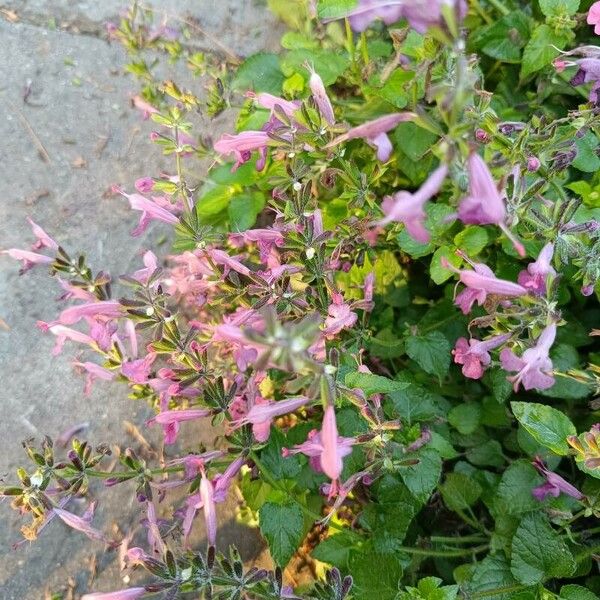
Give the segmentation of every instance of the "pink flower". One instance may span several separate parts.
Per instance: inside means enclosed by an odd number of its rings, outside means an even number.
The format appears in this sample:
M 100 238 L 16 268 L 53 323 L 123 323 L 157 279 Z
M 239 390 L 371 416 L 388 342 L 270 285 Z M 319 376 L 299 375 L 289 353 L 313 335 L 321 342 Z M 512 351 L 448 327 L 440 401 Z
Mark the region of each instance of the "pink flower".
M 233 460 L 223 473 L 216 476 L 213 481 L 214 487 L 214 496 L 215 502 L 222 502 L 226 500 L 230 488 L 233 481 L 246 461 L 246 456 L 242 455 Z
M 367 143 L 377 150 L 377 157 L 381 162 L 385 162 L 390 158 L 393 148 L 391 142 L 386 134 L 389 131 L 397 127 L 399 123 L 414 120 L 417 116 L 415 113 L 407 112 L 401 113 L 394 113 L 382 116 L 359 126 L 352 128 L 345 133 L 339 136 L 324 147 L 327 148 L 333 147 L 343 142 L 353 139 L 361 138 L 365 139 Z
M 527 294 L 527 290 L 523 287 L 515 283 L 497 278 L 489 267 L 480 263 L 472 263 L 473 270 L 460 270 L 454 267 L 444 258 L 442 258 L 442 266 L 450 269 L 460 275 L 460 281 L 467 287 L 456 297 L 455 302 L 461 309 L 464 314 L 468 314 L 472 308 L 473 304 L 476 302 L 481 306 L 485 303 L 488 294 L 509 297 L 519 297 Z
M 27 271 L 36 265 L 41 264 L 51 264 L 54 260 L 54 258 L 33 252 L 14 248 L 0 251 L 0 254 L 5 254 L 16 260 L 22 261 L 22 267 L 20 272 L 21 274 Z
M 85 303 L 70 307 L 62 311 L 56 323 L 64 325 L 72 325 L 84 318 L 89 318 L 104 317 L 110 319 L 118 318 L 124 315 L 124 311 L 122 305 L 117 301 L 100 301 L 96 302 Z M 54 325 L 54 322 L 48 325 Z
M 507 371 L 518 372 L 515 376 L 507 377 L 513 383 L 514 391 L 518 390 L 520 383 L 527 390 L 535 389 L 544 390 L 554 386 L 555 380 L 551 373 L 553 368 L 552 362 L 549 356 L 549 352 L 554 342 L 556 334 L 556 326 L 553 322 L 544 329 L 533 347 L 526 350 L 519 359 L 509 348 L 504 348 L 500 355 L 502 368 Z
M 481 341 L 474 339 L 467 340 L 463 337 L 459 338 L 456 343 L 455 348 L 452 352 L 455 363 L 463 365 L 462 372 L 465 377 L 474 379 L 478 379 L 482 377 L 485 369 L 492 362 L 488 351 L 498 347 L 510 339 L 511 334 L 506 334 L 493 337 L 487 340 Z
M 104 542 L 104 543 L 114 547 L 114 546 L 119 545 L 106 537 L 102 532 L 95 528 L 90 524 L 92 519 L 95 507 L 95 503 L 91 503 L 82 518 L 70 512 L 60 508 L 53 508 L 54 513 L 66 524 L 70 527 L 85 534 L 85 535 L 91 539 Z
M 554 249 L 553 243 L 547 243 L 540 252 L 536 261 L 528 265 L 526 270 L 520 272 L 518 278 L 518 283 L 529 290 L 536 295 L 545 295 L 547 292 L 547 281 L 549 277 L 556 277 L 556 270 L 551 265 Z
M 52 353 L 55 356 L 59 354 L 62 350 L 65 342 L 69 340 L 89 345 L 96 349 L 97 347 L 96 341 L 90 336 L 68 327 L 58 324 L 49 324 L 42 321 L 37 321 L 37 327 L 43 331 L 48 331 L 57 337 L 56 343 Z
M 137 191 L 141 194 L 150 193 L 154 187 L 155 181 L 150 177 L 143 177 L 136 180 L 134 185 Z
M 213 412 L 209 409 L 187 409 L 183 410 L 168 410 L 160 412 L 154 417 L 150 419 L 145 424 L 152 425 L 156 423 L 162 425 L 164 434 L 164 440 L 165 444 L 171 444 L 175 443 L 180 427 L 180 423 L 186 421 L 194 420 L 210 416 Z
M 84 388 L 84 393 L 87 397 L 90 394 L 93 383 L 95 379 L 100 379 L 109 381 L 115 378 L 117 373 L 104 368 L 92 362 L 82 362 L 74 361 L 73 366 L 86 372 L 86 380 Z
M 148 379 L 152 369 L 152 365 L 155 360 L 157 355 L 154 353 L 148 353 L 143 359 L 139 359 L 123 362 L 121 366 L 121 373 L 133 383 L 138 384 L 143 384 L 148 382 Z
M 272 421 L 277 417 L 282 416 L 295 411 L 306 404 L 310 400 L 304 396 L 299 396 L 277 401 L 268 400 L 261 397 L 250 409 L 247 414 L 240 419 L 232 423 L 233 427 L 239 427 L 246 424 L 253 424 L 253 432 L 259 433 L 260 437 L 265 438 L 258 441 L 266 441 L 268 438 Z M 255 429 L 256 425 L 260 428 Z
M 145 593 L 145 588 L 141 587 L 136 587 L 134 588 L 129 588 L 117 591 L 103 593 L 99 592 L 84 594 L 81 598 L 81 600 L 136 600 L 142 597 Z
M 309 81 L 309 85 L 311 93 L 321 115 L 329 125 L 335 124 L 335 117 L 333 107 L 321 78 L 312 67 L 308 67 L 311 74 Z
M 324 450 L 321 438 L 321 433 L 315 429 L 309 432 L 306 441 L 301 444 L 297 445 L 290 449 L 284 448 L 281 453 L 285 457 L 294 454 L 302 453 L 309 458 L 309 464 L 314 471 L 319 473 L 324 472 L 321 462 L 321 457 Z M 350 454 L 352 450 L 352 447 L 355 442 L 353 438 L 338 436 L 338 452 L 342 458 Z
M 461 221 L 468 224 L 494 224 L 500 227 L 505 234 L 511 241 L 520 255 L 524 256 L 525 252 L 521 243 L 515 238 L 506 225 L 506 210 L 503 196 L 498 190 L 490 172 L 485 162 L 476 152 L 471 152 L 468 161 L 469 183 L 469 191 L 467 196 L 463 198 L 459 205 L 458 216 Z
M 382 206 L 385 217 L 374 225 L 383 226 L 393 221 L 403 223 L 410 236 L 417 241 L 423 243 L 429 242 L 430 236 L 424 224 L 426 217 L 424 209 L 425 203 L 438 193 L 446 177 L 448 169 L 444 163 L 434 171 L 423 184 L 420 189 L 413 193 L 400 191 L 391 196 L 385 197 Z
M 258 105 L 271 111 L 272 115 L 276 105 L 292 120 L 302 104 L 298 101 L 290 101 L 273 95 L 268 93 L 262 93 L 256 94 L 253 92 L 248 92 L 244 95 L 249 98 L 253 98 Z
M 225 133 L 214 145 L 215 151 L 222 155 L 234 154 L 236 161 L 231 171 L 234 171 L 251 158 L 251 153 L 257 150 L 265 151 L 270 141 L 269 135 L 264 131 L 245 131 L 234 135 Z M 256 165 L 262 165 L 262 160 Z
M 584 499 L 584 495 L 572 485 L 559 475 L 549 470 L 541 458 L 536 456 L 532 463 L 535 468 L 547 481 L 543 484 L 533 489 L 531 494 L 539 501 L 543 501 L 549 495 L 557 498 L 561 492 L 566 494 L 578 500 Z
M 356 323 L 358 316 L 351 310 L 351 306 L 343 301 L 341 294 L 333 293 L 333 300 L 328 309 L 328 315 L 324 323 L 323 333 L 326 338 L 330 339 L 346 328 L 350 328 Z
M 590 8 L 588 12 L 587 19 L 587 23 L 594 26 L 594 33 L 600 36 L 600 2 L 595 2 Z
M 142 212 L 139 223 L 136 228 L 132 231 L 132 235 L 136 237 L 140 235 L 145 231 L 152 220 L 157 220 L 168 223 L 172 225 L 179 223 L 178 217 L 164 207 L 159 205 L 156 200 L 151 200 L 137 193 L 127 194 L 120 190 L 116 190 L 129 200 L 131 208 Z
M 333 405 L 329 405 L 325 408 L 320 435 L 322 448 L 321 459 L 321 467 L 324 473 L 334 481 L 338 480 L 343 469 L 343 461 L 344 453 L 348 449 L 340 447 L 335 414 L 335 409 Z
M 214 546 L 216 542 L 217 526 L 216 506 L 215 506 L 213 485 L 203 472 L 199 490 L 200 497 L 202 502 L 205 519 L 207 537 L 209 545 Z
M 159 112 L 158 109 L 146 101 L 139 95 L 132 96 L 132 102 L 133 106 L 141 111 L 144 120 L 147 120 L 151 115 Z
M 225 275 L 231 270 L 235 271 L 243 275 L 248 277 L 252 275 L 252 271 L 238 260 L 222 250 L 213 248 L 211 249 L 206 249 L 206 254 L 211 258 L 214 263 L 221 265 L 225 268 Z
M 150 277 L 158 267 L 158 261 L 156 255 L 151 251 L 149 250 L 144 253 L 142 258 L 145 268 L 135 271 L 131 276 L 138 281 L 143 284 L 147 284 Z
M 34 234 L 38 240 L 32 245 L 32 250 L 38 250 L 44 248 L 48 248 L 53 250 L 57 250 L 59 246 L 57 242 L 52 238 L 38 225 L 30 218 L 27 219 L 31 226 Z

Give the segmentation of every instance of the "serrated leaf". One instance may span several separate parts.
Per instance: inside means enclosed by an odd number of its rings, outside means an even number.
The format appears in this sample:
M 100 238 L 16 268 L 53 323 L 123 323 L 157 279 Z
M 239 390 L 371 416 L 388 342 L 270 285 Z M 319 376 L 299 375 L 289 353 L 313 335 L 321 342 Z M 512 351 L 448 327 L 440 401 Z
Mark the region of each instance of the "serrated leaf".
M 298 504 L 294 503 L 284 504 L 278 504 L 267 502 L 259 510 L 260 529 L 262 534 L 268 542 L 271 555 L 276 563 L 282 567 L 286 566 L 302 541 L 304 523 L 303 514 Z
M 440 488 L 444 501 L 450 510 L 461 511 L 475 504 L 483 491 L 480 485 L 472 478 L 462 473 L 449 473 Z
M 442 265 L 442 259 L 446 260 L 453 266 L 457 268 L 462 264 L 462 259 L 458 256 L 456 254 L 454 249 L 448 246 L 442 246 L 436 250 L 432 257 L 430 267 L 430 275 L 432 280 L 439 285 L 451 278 L 454 274 L 452 270 L 443 266 Z
M 416 465 L 401 468 L 398 473 L 406 486 L 419 503 L 425 504 L 438 483 L 441 474 L 442 464 L 441 458 L 438 452 L 430 448 L 426 448 L 419 451 L 415 458 L 419 461 Z
M 534 585 L 550 578 L 557 577 L 568 577 L 576 570 L 576 563 L 568 547 L 549 524 L 547 518 L 538 511 L 524 516 L 513 538 L 511 557 L 511 572 L 518 581 L 525 585 Z
M 440 382 L 447 373 L 450 365 L 451 354 L 451 348 L 450 344 L 444 335 L 438 331 L 433 331 L 421 336 L 413 336 L 406 339 L 406 353 L 426 372 L 437 376 Z
M 350 552 L 354 544 L 354 537 L 344 531 L 331 535 L 321 542 L 318 545 L 310 554 L 315 559 L 332 565 L 342 569 L 347 569 L 347 564 Z
M 542 478 L 535 470 L 532 465 L 524 460 L 520 460 L 511 464 L 503 474 L 497 489 L 494 505 L 496 510 L 501 514 L 518 515 L 535 509 L 539 507 L 539 503 L 532 494 L 532 488 L 542 483 Z
M 350 388 L 358 388 L 364 391 L 367 396 L 378 393 L 382 393 L 386 394 L 403 390 L 407 388 L 409 384 L 404 382 L 396 381 L 380 375 L 365 373 L 354 371 L 346 374 L 345 379 L 345 385 Z
M 337 19 L 346 16 L 352 9 L 356 7 L 358 0 L 319 0 L 317 8 L 319 19 Z
M 561 49 L 568 43 L 568 37 L 555 34 L 551 27 L 545 24 L 542 24 L 537 26 L 533 33 L 531 38 L 525 48 L 521 68 L 521 78 L 523 79 L 545 67 L 550 66 L 553 60 L 558 56 L 559 52 L 556 48 Z
M 244 92 L 250 90 L 257 92 L 265 92 L 277 95 L 281 93 L 284 76 L 280 69 L 278 56 L 270 53 L 258 53 L 247 58 L 240 66 L 237 70 L 232 83 L 233 88 Z
M 485 598 L 485 592 L 507 589 L 507 593 L 494 593 L 493 600 L 509 600 L 513 598 L 513 593 L 511 589 L 517 582 L 512 574 L 507 560 L 501 553 L 494 556 L 488 556 L 476 566 L 472 579 L 469 585 L 469 591 L 473 594 L 478 594 L 480 598 Z
M 559 410 L 543 404 L 523 402 L 511 402 L 511 407 L 514 415 L 519 422 L 532 436 L 537 442 L 559 455 L 568 455 L 569 447 L 566 441 L 567 436 L 576 435 L 576 428 L 567 416 Z

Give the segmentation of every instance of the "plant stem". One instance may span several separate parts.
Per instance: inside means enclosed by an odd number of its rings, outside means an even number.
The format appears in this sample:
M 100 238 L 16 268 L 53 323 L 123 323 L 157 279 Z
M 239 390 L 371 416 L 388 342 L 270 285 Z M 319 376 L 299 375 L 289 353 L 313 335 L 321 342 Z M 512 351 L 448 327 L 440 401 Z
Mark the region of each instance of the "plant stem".
M 426 548 L 407 547 L 403 546 L 398 547 L 398 551 L 407 553 L 408 554 L 419 555 L 429 557 L 456 557 L 467 556 L 485 551 L 489 548 L 489 544 L 484 544 L 476 547 L 461 549 L 438 550 Z
M 489 3 L 495 8 L 504 16 L 508 15 L 510 12 L 508 8 L 499 0 L 488 0 Z
M 509 586 L 475 593 L 470 596 L 472 599 L 481 598 L 486 598 L 497 595 L 520 591 L 525 589 L 531 586 L 521 585 L 512 585 L 514 586 Z
M 478 534 L 463 536 L 462 537 L 442 536 L 432 536 L 428 539 L 432 542 L 446 543 L 463 544 L 473 542 L 480 542 L 485 540 L 487 538 L 485 536 Z

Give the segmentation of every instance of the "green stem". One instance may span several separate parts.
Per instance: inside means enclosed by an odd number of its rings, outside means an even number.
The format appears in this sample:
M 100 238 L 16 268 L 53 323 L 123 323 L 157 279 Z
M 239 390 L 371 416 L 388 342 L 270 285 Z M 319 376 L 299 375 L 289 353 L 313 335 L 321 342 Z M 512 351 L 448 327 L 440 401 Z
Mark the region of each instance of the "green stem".
M 510 12 L 508 8 L 499 0 L 488 0 L 489 3 L 504 16 L 508 15 Z
M 489 548 L 489 544 L 484 544 L 479 546 L 470 548 L 462 549 L 434 550 L 436 549 L 424 548 L 408 547 L 402 546 L 398 547 L 398 551 L 407 553 L 408 554 L 430 557 L 456 557 L 467 556 L 485 551 Z
M 485 536 L 478 534 L 473 535 L 463 536 L 462 537 L 442 536 L 432 536 L 428 539 L 432 542 L 460 544 L 464 544 L 474 542 L 483 542 L 486 538 Z
M 85 469 L 85 474 L 91 477 L 102 478 L 131 478 L 139 475 L 139 471 L 110 472 L 94 470 L 95 469 Z M 157 475 L 167 473 L 174 473 L 183 471 L 186 468 L 182 465 L 177 466 L 166 468 L 158 468 L 149 470 L 150 474 Z M 81 472 L 72 467 L 68 466 L 67 469 L 76 473 Z
M 512 585 L 514 586 L 509 586 L 475 593 L 470 596 L 472 599 L 481 598 L 487 598 L 491 596 L 521 591 L 531 586 L 521 585 Z

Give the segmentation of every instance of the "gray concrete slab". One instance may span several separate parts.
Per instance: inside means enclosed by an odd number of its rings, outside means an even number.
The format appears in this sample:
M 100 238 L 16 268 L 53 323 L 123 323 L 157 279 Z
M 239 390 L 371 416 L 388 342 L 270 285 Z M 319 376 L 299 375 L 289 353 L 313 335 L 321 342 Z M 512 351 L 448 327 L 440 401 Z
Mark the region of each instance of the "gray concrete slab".
M 137 267 L 141 250 L 153 246 L 161 236 L 161 228 L 153 226 L 147 236 L 135 239 L 129 235 L 137 220 L 124 201 L 104 194 L 113 183 L 122 183 L 131 189 L 135 178 L 171 169 L 170 160 L 160 156 L 147 138 L 153 124 L 141 121 L 139 114 L 128 106 L 128 97 L 137 90 L 135 80 L 120 73 L 126 56 L 120 47 L 95 36 L 103 30 L 103 21 L 119 13 L 121 0 L 0 0 L 0 9 L 17 13 L 17 22 L 0 21 L 0 248 L 26 247 L 31 235 L 25 218 L 29 216 L 41 224 L 69 249 L 85 251 L 92 265 L 118 275 Z M 150 413 L 144 405 L 127 400 L 124 386 L 97 384 L 90 398 L 82 395 L 83 380 L 71 370 L 72 345 L 54 359 L 51 354 L 53 340 L 35 329 L 36 320 L 52 320 L 59 308 L 55 301 L 60 291 L 41 269 L 19 277 L 17 263 L 0 256 L 0 318 L 5 325 L 0 326 L 0 477 L 12 476 L 22 457 L 20 441 L 31 436 L 56 435 L 77 422 L 88 421 L 90 441 L 132 445 L 122 426 L 124 419 L 140 425 Z M 94 589 L 111 590 L 123 583 L 112 556 L 104 555 L 101 547 L 57 522 L 50 525 L 38 541 L 15 552 L 9 545 L 19 538 L 20 519 L 4 504 L 0 504 L 0 599 L 5 600 L 42 600 L 46 591 L 59 591 L 74 577 L 77 596 L 89 588 L 89 559 L 94 555 L 99 569 Z M 259 48 L 274 48 L 280 31 L 263 6 L 236 0 L 214 0 L 155 2 L 179 15 L 193 13 L 212 35 L 243 55 Z M 103 494 L 95 522 L 108 531 L 115 522 L 123 529 L 136 517 L 130 489 L 122 485 Z M 260 550 L 257 534 L 234 524 L 235 499 L 220 510 L 224 541 L 238 543 L 249 560 Z M 191 447 L 200 442 L 213 443 L 214 431 L 188 429 L 181 442 Z M 213 135 L 231 126 L 231 115 L 201 123 Z M 29 102 L 24 105 L 21 93 L 31 83 Z M 200 520 L 195 540 L 201 545 L 203 536 Z M 49 160 L 41 160 L 38 145 L 44 146 Z

